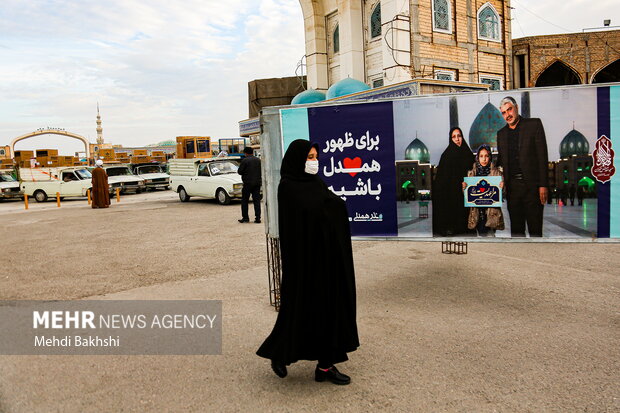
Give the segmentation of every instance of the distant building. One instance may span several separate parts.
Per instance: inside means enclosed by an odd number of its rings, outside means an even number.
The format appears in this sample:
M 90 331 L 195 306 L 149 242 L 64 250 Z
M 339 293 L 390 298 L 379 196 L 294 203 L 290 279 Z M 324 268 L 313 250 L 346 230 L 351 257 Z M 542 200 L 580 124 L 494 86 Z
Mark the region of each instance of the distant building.
M 304 18 L 308 87 L 320 91 L 326 91 L 337 82 L 349 78 L 361 81 L 373 88 L 391 85 L 416 79 L 433 79 L 450 82 L 485 83 L 492 89 L 511 89 L 512 44 L 510 22 L 510 0 L 501 1 L 473 2 L 469 0 L 432 0 L 421 2 L 411 2 L 407 0 L 371 0 L 362 2 L 347 0 L 300 0 Z
M 557 163 L 555 169 L 555 186 L 559 188 L 565 186 L 570 187 L 571 185 L 578 186 L 584 186 L 589 192 L 593 193 L 595 185 L 594 177 L 591 172 L 593 164 L 593 160 L 589 150 L 589 143 L 585 136 L 577 130 L 573 129 L 563 139 L 560 144 L 560 154 L 561 158 Z
M 397 198 L 400 201 L 406 201 L 419 199 L 430 193 L 431 187 L 432 167 L 430 164 L 430 154 L 427 147 L 421 140 L 416 137 L 407 147 L 404 154 L 404 161 L 396 161 L 396 176 Z
M 620 30 L 605 30 L 603 31 L 586 31 L 578 33 L 536 36 L 513 39 L 514 69 L 514 87 L 516 88 L 616 82 L 620 81 Z
M 593 161 L 588 141 L 582 133 L 573 129 L 564 137 L 560 144 L 560 160 L 549 162 L 548 173 L 549 183 L 552 193 L 556 199 L 563 193 L 567 193 L 572 186 L 576 189 L 581 188 L 585 197 L 591 197 L 596 196 L 596 186 L 594 178 L 591 172 Z

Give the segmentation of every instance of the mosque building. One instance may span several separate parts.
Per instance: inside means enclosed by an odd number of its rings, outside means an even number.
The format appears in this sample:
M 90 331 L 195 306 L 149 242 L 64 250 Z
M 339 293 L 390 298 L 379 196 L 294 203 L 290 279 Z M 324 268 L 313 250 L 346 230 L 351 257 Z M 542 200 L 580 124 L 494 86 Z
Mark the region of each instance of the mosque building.
M 511 89 L 512 42 L 510 24 L 510 1 L 432 0 L 413 2 L 406 0 L 368 0 L 364 1 L 338 0 L 300 0 L 304 18 L 306 46 L 307 82 L 309 88 L 325 92 L 340 81 L 350 78 L 362 82 L 369 88 L 393 85 L 417 79 L 431 79 L 448 82 L 425 87 L 418 86 L 417 94 L 433 93 L 433 89 L 444 92 L 463 84 L 487 84 L 492 89 Z
M 406 148 L 404 160 L 396 161 L 396 177 L 397 199 L 400 201 L 405 201 L 423 198 L 425 195 L 430 193 L 431 187 L 431 180 L 434 167 L 430 165 L 430 153 L 426 145 L 416 136 Z
M 612 30 L 605 26 L 601 28 L 585 29 L 579 33 L 560 34 L 526 37 L 513 40 L 514 62 L 514 87 L 518 88 L 603 83 L 620 81 L 620 30 Z M 606 26 L 611 22 L 605 21 Z
M 554 163 L 554 178 L 553 183 L 555 188 L 581 187 L 590 195 L 594 195 L 595 185 L 595 181 L 591 171 L 593 161 L 588 140 L 582 133 L 574 128 L 564 136 L 560 144 L 560 159 Z
M 369 100 L 452 92 L 496 90 L 511 88 L 512 45 L 510 27 L 510 0 L 473 1 L 469 0 L 428 0 L 411 4 L 408 0 L 299 0 L 303 13 L 306 44 L 304 90 L 295 95 L 293 104 L 306 104 L 329 100 Z M 259 134 L 258 110 L 254 108 L 247 119 L 239 122 L 240 136 L 255 136 Z M 250 83 L 250 102 L 256 101 Z M 291 82 L 285 78 L 284 83 Z

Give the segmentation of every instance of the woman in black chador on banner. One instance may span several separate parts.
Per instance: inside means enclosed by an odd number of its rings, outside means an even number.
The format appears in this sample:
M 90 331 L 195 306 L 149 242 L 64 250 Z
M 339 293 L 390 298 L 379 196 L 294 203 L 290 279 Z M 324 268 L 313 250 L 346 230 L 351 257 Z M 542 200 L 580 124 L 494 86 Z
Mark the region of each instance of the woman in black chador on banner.
M 290 144 L 283 159 L 281 169 L 281 179 L 278 189 L 279 232 L 282 263 L 281 306 L 275 325 L 271 333 L 257 351 L 257 355 L 271 360 L 271 367 L 279 377 L 284 378 L 287 374 L 286 366 L 300 360 L 319 360 L 314 374 L 316 381 L 330 381 L 336 384 L 349 384 L 350 378 L 338 371 L 334 364 L 348 360 L 347 353 L 356 350 L 359 344 L 356 320 L 356 298 L 354 268 L 348 215 L 345 202 L 330 191 L 318 175 L 318 146 L 305 140 L 296 140 Z
M 433 224 L 433 235 L 438 236 L 456 236 L 468 234 L 467 222 L 469 210 L 464 206 L 464 196 L 462 188 L 463 180 L 475 159 L 473 154 L 465 140 L 460 128 L 455 127 L 450 130 L 448 146 L 441 156 L 433 186 L 432 198 Z

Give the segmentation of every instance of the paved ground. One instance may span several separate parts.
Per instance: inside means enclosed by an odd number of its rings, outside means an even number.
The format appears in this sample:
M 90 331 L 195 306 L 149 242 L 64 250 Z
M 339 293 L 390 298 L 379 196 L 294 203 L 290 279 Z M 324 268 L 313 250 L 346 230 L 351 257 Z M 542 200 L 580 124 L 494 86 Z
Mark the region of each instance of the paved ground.
M 555 204 L 549 204 L 544 206 L 543 229 L 543 237 L 548 238 L 579 238 L 590 239 L 596 236 L 597 228 L 597 199 L 590 198 L 584 200 L 583 205 L 578 205 L 577 201 L 572 205 L 562 206 Z M 409 202 L 397 202 L 398 220 L 398 226 L 399 234 L 414 237 L 432 237 L 432 220 L 433 216 L 432 201 L 422 201 L 423 205 L 427 203 L 426 209 L 420 206 L 420 201 L 413 201 Z M 503 238 L 511 238 L 509 216 L 506 201 L 502 205 L 502 210 L 506 225 L 505 230 L 496 231 L 496 237 Z M 420 217 L 425 211 L 428 217 Z
M 60 209 L 50 202 L 23 212 L 21 204 L 0 202 L 2 252 L 0 275 L 0 299 L 222 299 L 224 308 L 223 356 L 0 356 L 0 412 L 286 411 L 501 412 L 579 411 L 592 412 L 620 411 L 620 253 L 619 244 L 469 244 L 469 254 L 460 256 L 442 255 L 440 244 L 416 242 L 354 242 L 358 295 L 358 323 L 362 345 L 340 369 L 352 376 L 352 385 L 342 387 L 312 381 L 313 362 L 301 362 L 291 367 L 287 379 L 278 379 L 254 352 L 273 326 L 276 314 L 269 305 L 263 225 L 237 223 L 239 204 L 223 207 L 209 201 L 194 200 L 183 204 L 170 192 L 122 197 L 121 203 L 104 210 L 90 210 L 83 201 L 66 201 Z

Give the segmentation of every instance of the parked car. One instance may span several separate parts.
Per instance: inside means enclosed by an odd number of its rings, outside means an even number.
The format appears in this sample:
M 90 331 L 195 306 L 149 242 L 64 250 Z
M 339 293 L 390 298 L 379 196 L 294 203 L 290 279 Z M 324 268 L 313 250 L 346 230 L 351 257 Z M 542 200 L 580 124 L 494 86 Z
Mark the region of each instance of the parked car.
M 206 158 L 184 159 L 173 159 L 169 161 L 170 179 L 171 189 L 178 193 L 181 201 L 186 203 L 193 196 L 215 199 L 221 205 L 229 204 L 232 199 L 240 199 L 243 185 L 241 177 L 237 172 L 239 158 Z
M 141 164 L 132 164 L 131 167 L 134 174 L 140 178 L 144 179 L 145 183 L 146 189 L 170 189 L 170 176 L 166 173 L 161 164 L 157 163 L 143 163 Z
M 136 193 L 141 193 L 146 188 L 145 184 L 145 180 L 133 174 L 128 165 L 120 164 L 104 164 L 103 166 L 108 176 L 108 182 L 110 186 L 110 192 L 112 193 L 116 192 L 116 188 L 120 188 L 120 192 L 124 194 L 129 191 L 132 191 Z
M 6 169 L 4 170 L 0 170 L 0 199 L 18 198 L 22 196 L 20 188 L 19 181 L 15 178 L 13 169 Z
M 86 168 L 82 167 L 45 167 L 41 168 L 20 168 L 19 171 L 20 184 L 23 194 L 34 197 L 37 202 L 43 202 L 47 201 L 48 197 L 54 197 L 58 192 L 62 198 L 67 197 L 82 197 L 86 196 L 87 190 L 92 187 L 91 180 L 92 176 Z

